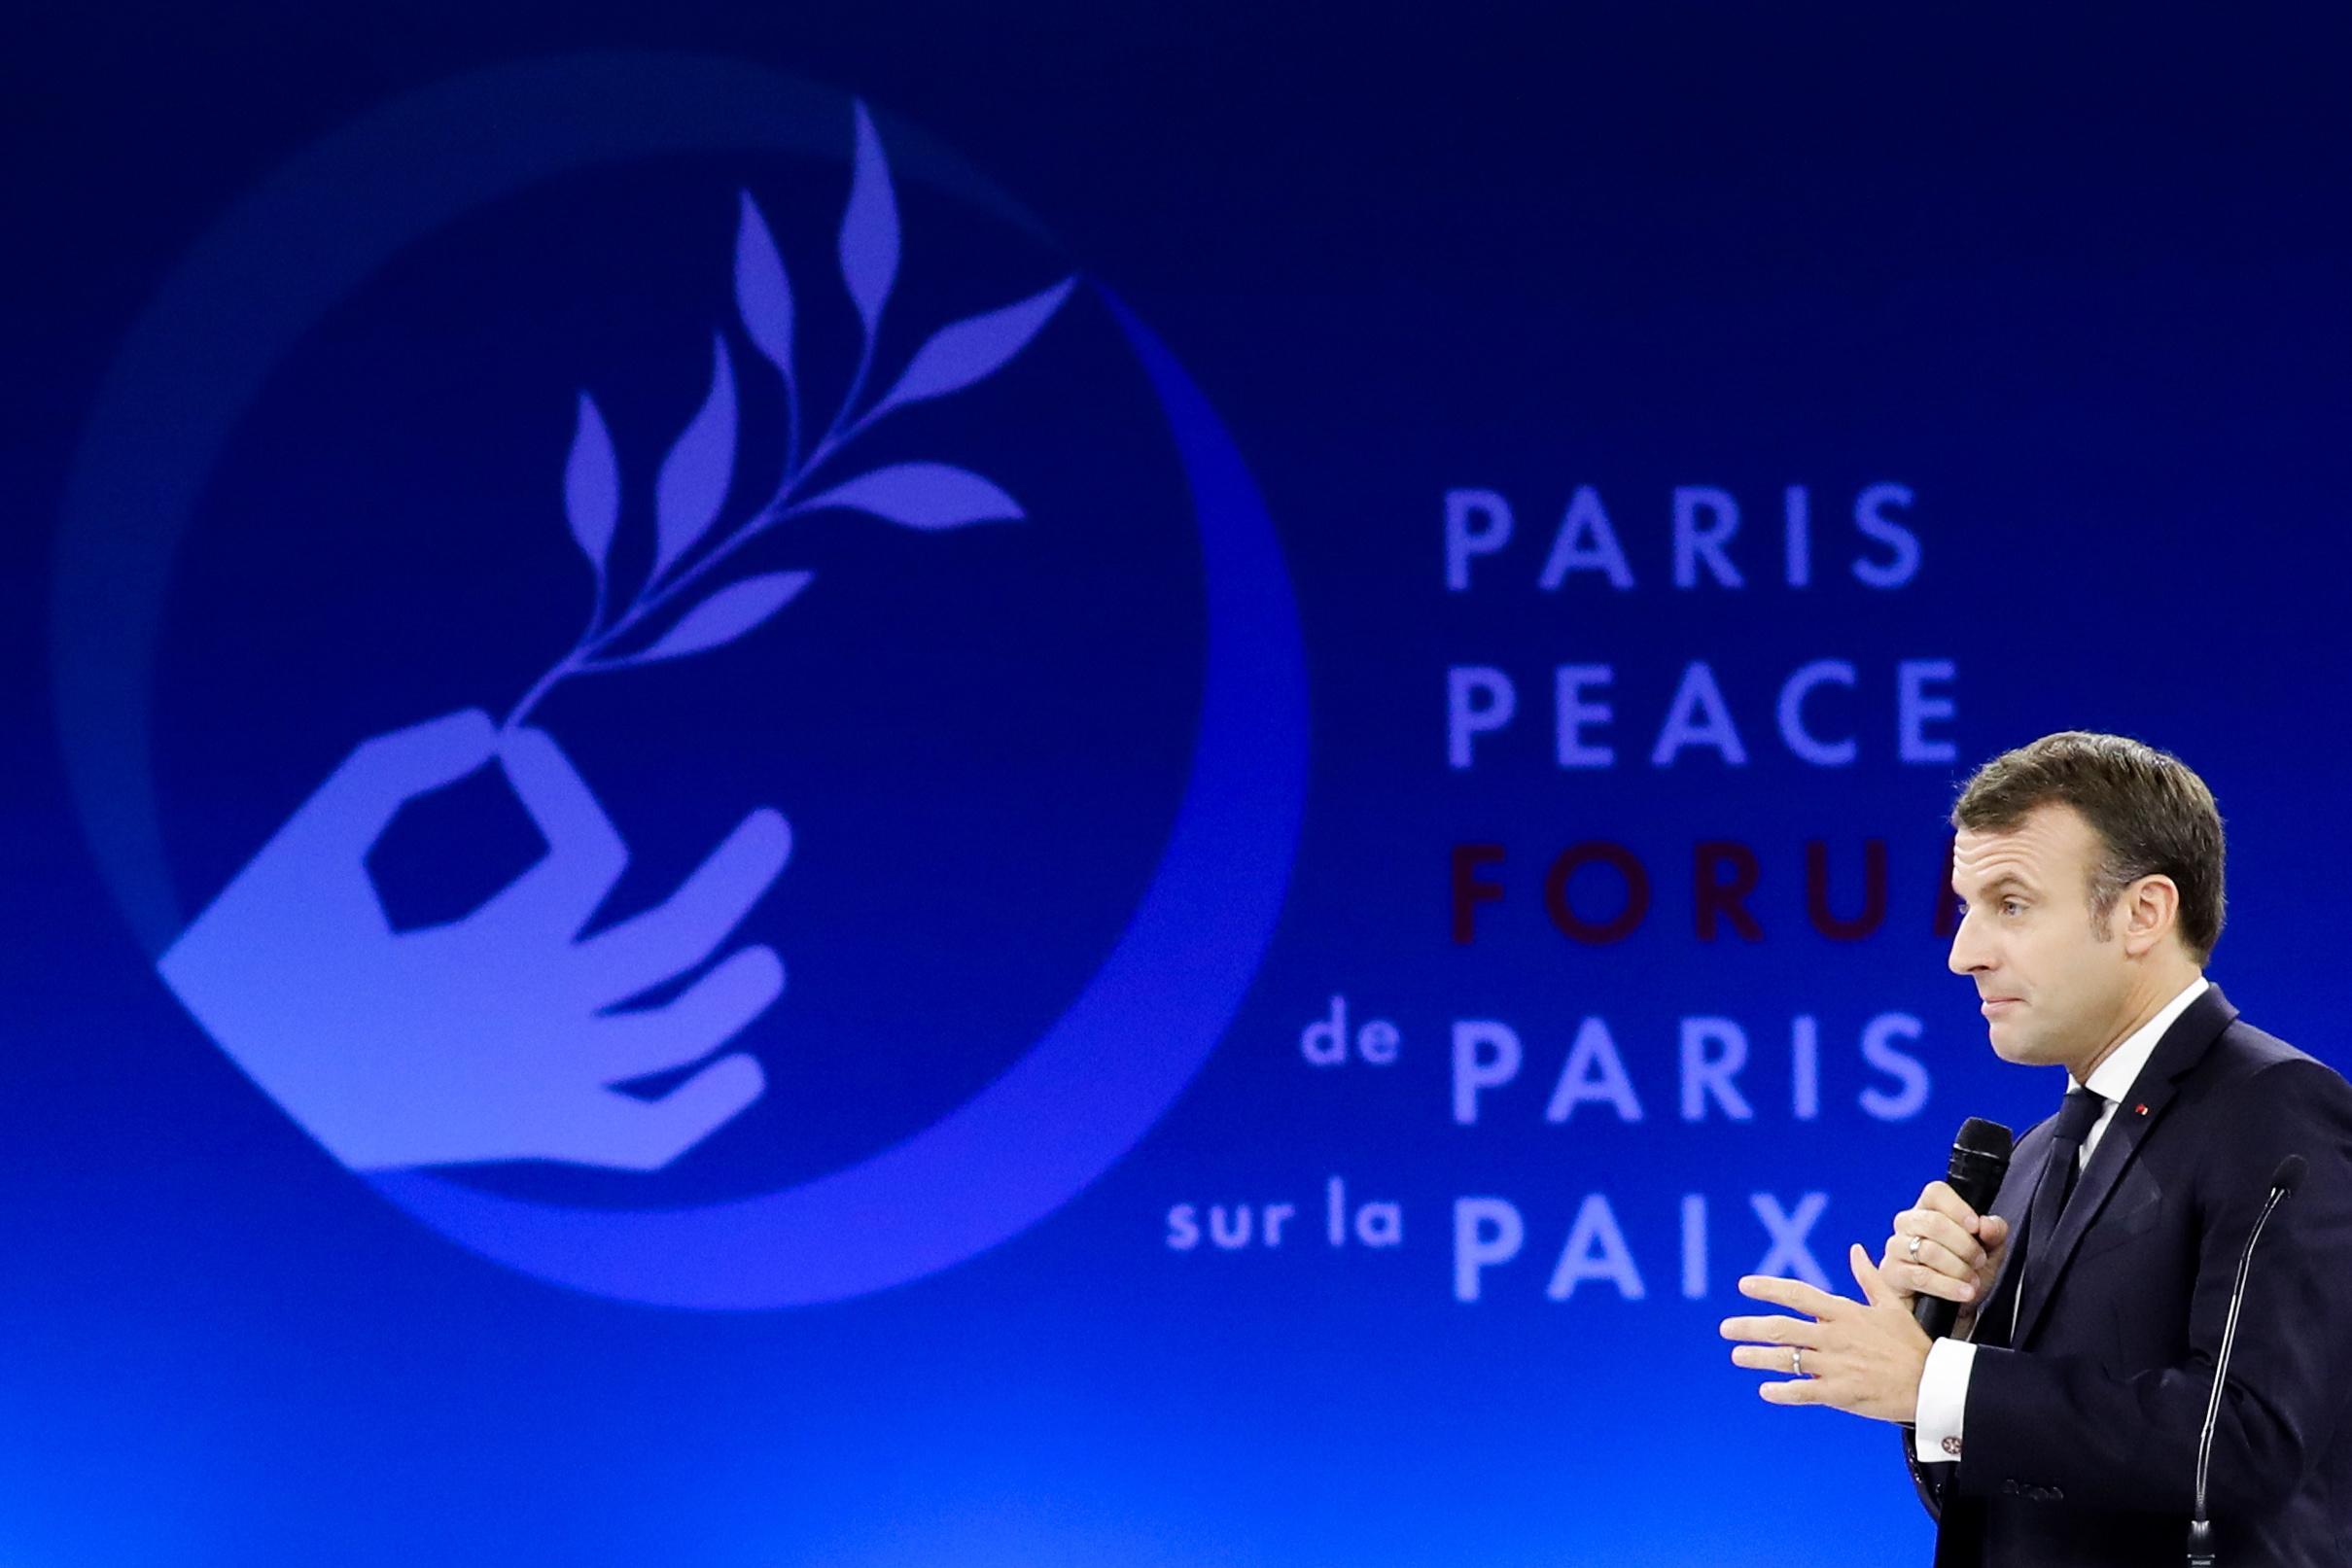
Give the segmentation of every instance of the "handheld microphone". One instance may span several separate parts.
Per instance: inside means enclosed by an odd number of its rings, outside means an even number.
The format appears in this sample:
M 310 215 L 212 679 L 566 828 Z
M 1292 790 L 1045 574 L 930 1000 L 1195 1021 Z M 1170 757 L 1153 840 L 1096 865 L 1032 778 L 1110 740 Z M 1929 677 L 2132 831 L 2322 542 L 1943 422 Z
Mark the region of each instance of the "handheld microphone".
M 1985 1211 L 1997 1194 L 2008 1167 L 2014 1145 L 2014 1134 L 2007 1126 L 1973 1116 L 1964 1123 L 1955 1137 L 1946 1181 L 1967 1205 L 1981 1215 Z M 1960 1304 L 1921 1293 L 1914 1303 L 1914 1318 L 1931 1339 L 1948 1337 L 1955 1326 Z
M 2190 1568 L 2214 1568 L 2215 1557 L 2206 1505 L 2208 1473 L 2219 1410 L 2256 1243 L 2272 1213 L 2297 1189 L 2308 1167 L 2303 1156 L 2291 1154 L 2280 1165 L 2272 1177 L 2267 1198 L 2247 1240 L 2237 1269 L 2206 1414 L 2201 1429 L 2195 1468 L 2194 1512 L 2188 1534 L 2187 1560 Z

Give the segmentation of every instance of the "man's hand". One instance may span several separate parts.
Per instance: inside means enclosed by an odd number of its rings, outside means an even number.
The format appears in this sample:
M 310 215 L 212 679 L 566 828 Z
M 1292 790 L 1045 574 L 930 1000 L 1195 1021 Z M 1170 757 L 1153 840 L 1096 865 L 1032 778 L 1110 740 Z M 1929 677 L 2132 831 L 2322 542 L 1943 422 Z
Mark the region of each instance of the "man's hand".
M 1897 1214 L 1878 1268 L 1881 1276 L 1909 1306 L 1920 1293 L 1957 1303 L 1961 1308 L 1954 1335 L 1968 1338 L 1979 1305 L 1990 1291 L 2011 1230 L 2006 1219 L 1993 1215 L 1979 1216 L 1946 1182 L 1939 1180 L 1924 1188 L 1916 1205 Z
M 1918 1386 L 1931 1342 L 1911 1315 L 1911 1298 L 1891 1287 L 1858 1243 L 1849 1250 L 1849 1265 L 1866 1300 L 1860 1303 L 1827 1293 L 1799 1280 L 1748 1275 L 1738 1283 L 1742 1295 L 1790 1308 L 1808 1316 L 1742 1316 L 1724 1319 L 1719 1328 L 1724 1339 L 1740 1342 L 1731 1353 L 1734 1365 L 1799 1376 L 1760 1385 L 1759 1394 L 1768 1402 L 1784 1405 L 1824 1405 L 1891 1423 L 1915 1419 Z

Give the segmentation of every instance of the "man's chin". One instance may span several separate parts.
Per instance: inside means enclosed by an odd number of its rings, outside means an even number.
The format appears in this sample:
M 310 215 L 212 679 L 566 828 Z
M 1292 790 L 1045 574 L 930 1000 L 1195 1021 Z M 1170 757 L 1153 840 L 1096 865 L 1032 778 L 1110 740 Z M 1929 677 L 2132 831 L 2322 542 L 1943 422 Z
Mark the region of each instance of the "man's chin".
M 1997 1057 L 2006 1063 L 2024 1065 L 2043 1065 L 2056 1060 L 2041 1047 L 2043 1043 L 2009 1020 L 1996 1020 L 1988 1022 L 1988 1040 Z

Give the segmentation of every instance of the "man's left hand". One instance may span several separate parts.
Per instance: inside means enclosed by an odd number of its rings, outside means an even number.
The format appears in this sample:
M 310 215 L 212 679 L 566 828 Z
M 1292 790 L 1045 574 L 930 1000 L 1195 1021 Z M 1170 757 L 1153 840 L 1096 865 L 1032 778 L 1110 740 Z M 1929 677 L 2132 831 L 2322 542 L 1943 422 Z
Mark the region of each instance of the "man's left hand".
M 1805 1316 L 1736 1316 L 1721 1321 L 1721 1337 L 1738 1342 L 1731 1358 L 1739 1367 L 1796 1375 L 1788 1380 L 1764 1382 L 1758 1391 L 1767 1402 L 1784 1405 L 1824 1405 L 1891 1423 L 1914 1420 L 1918 1388 L 1931 1342 L 1913 1318 L 1908 1302 L 1884 1281 L 1862 1247 L 1856 1244 L 1849 1253 L 1850 1268 L 1865 1299 L 1857 1302 L 1828 1293 L 1799 1280 L 1748 1275 L 1738 1281 L 1740 1294 L 1808 1315 Z

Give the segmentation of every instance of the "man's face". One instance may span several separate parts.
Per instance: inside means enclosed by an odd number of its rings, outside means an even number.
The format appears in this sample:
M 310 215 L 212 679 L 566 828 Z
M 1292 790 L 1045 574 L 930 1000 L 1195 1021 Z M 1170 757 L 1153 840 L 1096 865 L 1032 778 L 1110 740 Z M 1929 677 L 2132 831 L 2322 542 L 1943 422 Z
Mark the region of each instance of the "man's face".
M 2131 971 L 2123 942 L 2095 931 L 2089 906 L 2090 877 L 2104 851 L 2095 830 L 2071 807 L 2054 803 L 2034 809 L 2015 828 L 1999 832 L 1957 832 L 1951 882 L 1964 909 L 1948 960 L 1950 969 L 1975 979 L 1995 1054 L 2012 1063 L 2077 1065 L 2103 1051 L 2125 1005 Z M 2109 923 L 2122 919 L 2121 900 Z

